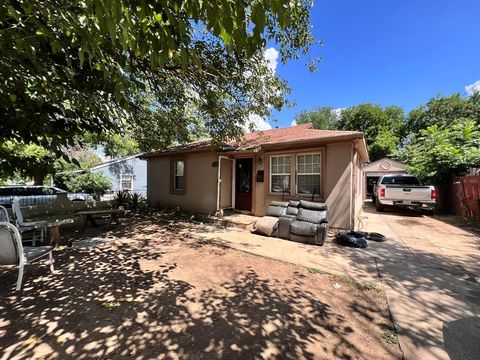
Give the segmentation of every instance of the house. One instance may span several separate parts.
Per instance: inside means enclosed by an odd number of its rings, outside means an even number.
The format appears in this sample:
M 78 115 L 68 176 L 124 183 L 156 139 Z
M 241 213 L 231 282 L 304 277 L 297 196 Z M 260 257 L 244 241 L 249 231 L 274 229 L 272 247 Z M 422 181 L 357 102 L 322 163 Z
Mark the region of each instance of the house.
M 362 167 L 363 185 L 364 192 L 363 193 L 363 200 L 370 198 L 373 191 L 373 187 L 380 177 L 384 175 L 389 175 L 406 174 L 405 165 L 398 161 L 388 158 L 382 158 L 382 159 L 369 163 Z
M 145 197 L 147 196 L 147 164 L 137 157 L 143 154 L 139 154 L 111 160 L 95 166 L 90 169 L 92 173 L 102 173 L 111 180 L 112 186 L 110 197 L 115 193 L 119 191 L 125 191 L 139 193 Z
M 241 143 L 230 142 L 216 150 L 212 149 L 210 140 L 204 140 L 160 151 L 142 154 L 139 158 L 147 160 L 147 196 L 151 203 L 157 206 L 179 206 L 185 210 L 212 214 L 221 209 L 236 209 L 263 216 L 270 202 L 276 200 L 304 199 L 328 203 L 330 208 L 329 221 L 331 226 L 341 228 L 353 228 L 362 206 L 362 187 L 361 164 L 369 159 L 364 136 L 362 132 L 344 131 L 316 130 L 309 124 L 245 134 Z

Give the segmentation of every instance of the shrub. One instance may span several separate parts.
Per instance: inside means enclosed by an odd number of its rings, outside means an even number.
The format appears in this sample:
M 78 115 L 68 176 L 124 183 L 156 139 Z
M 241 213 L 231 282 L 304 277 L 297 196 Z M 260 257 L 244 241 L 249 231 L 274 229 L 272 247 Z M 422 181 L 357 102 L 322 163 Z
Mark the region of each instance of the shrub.
M 84 192 L 90 194 L 97 200 L 108 190 L 112 187 L 111 180 L 104 175 L 100 173 L 84 172 L 86 173 L 77 173 L 71 174 L 65 179 L 64 183 L 68 191 L 73 192 Z
M 147 214 L 150 210 L 150 206 L 149 206 L 147 201 L 141 194 L 137 193 L 131 193 L 119 191 L 116 195 L 114 202 L 114 206 L 117 208 L 122 207 L 127 210 L 129 210 L 134 213 L 139 213 L 143 215 Z

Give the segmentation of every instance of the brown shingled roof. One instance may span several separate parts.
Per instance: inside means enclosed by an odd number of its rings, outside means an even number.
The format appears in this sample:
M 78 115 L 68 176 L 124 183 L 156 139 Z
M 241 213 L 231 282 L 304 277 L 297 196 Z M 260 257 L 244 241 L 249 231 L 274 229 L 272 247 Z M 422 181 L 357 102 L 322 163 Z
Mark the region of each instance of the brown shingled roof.
M 254 149 L 260 146 L 279 144 L 283 144 L 319 140 L 329 140 L 344 139 L 363 138 L 363 132 L 351 131 L 321 130 L 314 129 L 313 124 L 304 124 L 294 126 L 254 132 L 245 134 L 241 142 L 232 141 L 224 145 L 231 151 L 244 151 Z M 179 153 L 183 153 L 207 150 L 211 148 L 211 140 L 203 140 L 171 148 L 142 155 L 141 158 L 147 158 L 159 156 L 164 154 Z

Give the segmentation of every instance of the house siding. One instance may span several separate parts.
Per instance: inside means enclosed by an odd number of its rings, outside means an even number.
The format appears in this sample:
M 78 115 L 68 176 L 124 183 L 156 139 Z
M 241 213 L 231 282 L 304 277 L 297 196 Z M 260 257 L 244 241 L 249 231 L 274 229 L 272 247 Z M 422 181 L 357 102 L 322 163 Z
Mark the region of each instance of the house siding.
M 185 161 L 185 192 L 181 194 L 172 193 L 171 188 L 171 160 L 176 157 L 160 157 L 149 159 L 147 169 L 147 198 L 155 207 L 166 207 L 171 208 L 179 206 L 183 210 L 204 213 L 214 213 L 216 210 L 216 200 L 218 168 L 211 166 L 213 162 L 218 161 L 218 154 L 210 152 L 206 153 L 192 153 L 181 156 Z
M 121 190 L 120 178 L 122 174 L 128 174 L 133 175 L 132 193 L 133 192 L 139 193 L 147 197 L 147 163 L 143 160 L 136 158 L 125 159 L 125 160 L 105 165 L 92 169 L 92 172 L 97 173 L 102 173 L 111 180 L 112 186 L 111 190 L 116 192 Z
M 291 181 L 292 195 L 269 194 L 269 159 L 270 155 L 291 154 L 293 158 L 295 154 L 309 152 L 321 152 L 323 161 L 322 170 L 322 197 L 316 196 L 314 201 L 325 201 L 329 206 L 329 222 L 331 227 L 340 228 L 353 228 L 356 220 L 361 211 L 362 201 L 361 183 L 362 179 L 360 166 L 361 162 L 360 156 L 354 149 L 353 142 L 333 143 L 303 150 L 301 149 L 252 154 L 253 162 L 253 211 L 256 216 L 264 216 L 267 208 L 271 201 L 278 200 L 299 199 L 294 193 L 295 161 L 291 162 Z M 147 183 L 148 187 L 147 197 L 156 207 L 180 207 L 184 210 L 213 214 L 217 209 L 217 187 L 218 167 L 213 167 L 212 163 L 218 161 L 218 153 L 210 152 L 179 154 L 185 161 L 185 194 L 175 194 L 171 192 L 171 162 L 175 155 L 158 157 L 148 159 Z M 220 198 L 220 205 L 226 206 L 230 199 L 230 187 L 224 190 L 220 189 L 226 199 Z M 264 170 L 264 182 L 256 182 L 255 175 L 258 170 Z M 312 200 L 308 196 L 303 199 Z

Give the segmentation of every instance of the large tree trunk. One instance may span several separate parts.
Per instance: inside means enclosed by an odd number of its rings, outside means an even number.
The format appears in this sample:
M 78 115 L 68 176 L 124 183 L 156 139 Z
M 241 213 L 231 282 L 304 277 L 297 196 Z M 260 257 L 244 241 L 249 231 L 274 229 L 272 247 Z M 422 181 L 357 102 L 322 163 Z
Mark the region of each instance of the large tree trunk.
M 43 185 L 45 177 L 45 174 L 43 172 L 39 172 L 35 174 L 33 179 L 34 181 L 34 185 Z

